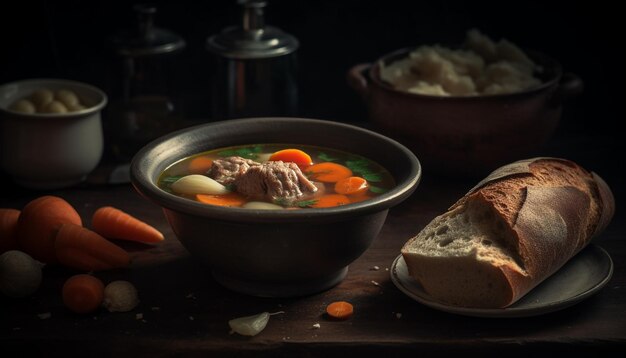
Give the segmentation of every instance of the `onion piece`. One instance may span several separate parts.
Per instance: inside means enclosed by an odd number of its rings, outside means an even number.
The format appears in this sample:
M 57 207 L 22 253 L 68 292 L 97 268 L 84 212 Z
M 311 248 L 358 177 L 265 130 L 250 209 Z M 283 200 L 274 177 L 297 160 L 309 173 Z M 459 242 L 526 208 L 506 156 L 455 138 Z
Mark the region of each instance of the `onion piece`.
M 199 194 L 204 194 L 217 195 L 226 194 L 230 192 L 226 187 L 213 179 L 203 175 L 193 174 L 182 177 L 175 182 L 170 187 L 175 193 L 192 195 Z
M 254 201 L 246 203 L 241 207 L 249 209 L 266 210 L 281 210 L 285 209 L 282 206 L 271 203 L 265 202 L 255 201 Z

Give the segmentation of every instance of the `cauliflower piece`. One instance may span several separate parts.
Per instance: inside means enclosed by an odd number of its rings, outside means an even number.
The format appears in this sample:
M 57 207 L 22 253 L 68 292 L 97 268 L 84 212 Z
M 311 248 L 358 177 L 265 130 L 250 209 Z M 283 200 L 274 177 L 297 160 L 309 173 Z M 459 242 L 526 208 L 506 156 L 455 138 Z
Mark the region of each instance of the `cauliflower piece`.
M 104 294 L 103 306 L 111 312 L 127 312 L 133 310 L 139 303 L 138 291 L 133 284 L 127 281 L 118 280 L 110 283 L 105 287 Z

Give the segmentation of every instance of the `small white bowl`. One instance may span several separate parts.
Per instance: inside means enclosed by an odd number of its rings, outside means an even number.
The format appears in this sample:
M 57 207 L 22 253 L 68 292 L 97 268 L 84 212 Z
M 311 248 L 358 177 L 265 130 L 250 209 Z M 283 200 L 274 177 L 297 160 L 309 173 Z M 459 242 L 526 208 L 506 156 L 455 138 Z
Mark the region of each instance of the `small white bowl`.
M 36 189 L 54 189 L 72 186 L 82 182 L 91 171 L 98 165 L 103 153 L 103 136 L 101 120 L 101 111 L 107 103 L 107 95 L 97 88 L 83 83 L 60 79 L 31 79 L 0 85 L 0 163 L 4 171 L 11 175 L 16 183 L 25 187 Z M 45 88 L 55 91 L 63 89 L 73 91 L 85 107 L 81 110 L 67 113 L 25 113 L 8 109 L 15 101 L 29 97 L 35 90 Z

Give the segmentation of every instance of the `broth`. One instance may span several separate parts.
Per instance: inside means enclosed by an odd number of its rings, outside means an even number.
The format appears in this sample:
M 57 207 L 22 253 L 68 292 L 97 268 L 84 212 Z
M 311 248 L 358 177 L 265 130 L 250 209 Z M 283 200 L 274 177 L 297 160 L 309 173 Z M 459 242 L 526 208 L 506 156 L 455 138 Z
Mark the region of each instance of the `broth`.
M 158 178 L 158 187 L 175 195 L 207 204 L 258 209 L 299 209 L 333 207 L 363 201 L 379 195 L 393 188 L 395 184 L 393 177 L 384 167 L 373 161 L 361 156 L 325 147 L 289 144 L 253 144 L 220 148 L 200 153 L 183 159 L 171 165 Z

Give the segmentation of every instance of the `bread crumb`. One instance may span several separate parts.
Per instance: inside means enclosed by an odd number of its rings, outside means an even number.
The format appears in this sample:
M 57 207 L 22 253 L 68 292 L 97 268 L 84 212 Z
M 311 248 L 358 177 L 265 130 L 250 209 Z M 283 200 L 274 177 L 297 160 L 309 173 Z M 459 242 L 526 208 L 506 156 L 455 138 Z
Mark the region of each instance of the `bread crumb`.
M 386 266 L 385 271 L 389 271 L 389 268 L 387 267 Z
M 318 329 L 322 328 L 320 327 L 322 326 L 318 323 L 314 323 L 316 324 L 313 324 L 313 328 Z
M 375 271 L 381 270 L 380 269 L 380 267 L 378 266 L 374 266 L 370 268 L 370 270 Z
M 371 283 L 376 286 L 379 287 L 380 287 L 380 284 L 376 281 L 372 280 Z
M 43 313 L 36 315 L 42 320 L 43 320 L 51 318 L 51 313 L 49 312 L 45 312 L 47 313 Z
M 138 320 L 142 320 L 143 318 L 143 313 L 137 313 L 135 316 L 136 319 Z

